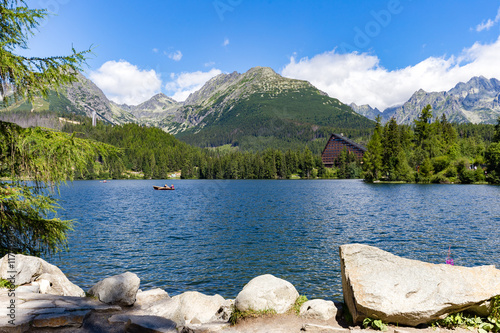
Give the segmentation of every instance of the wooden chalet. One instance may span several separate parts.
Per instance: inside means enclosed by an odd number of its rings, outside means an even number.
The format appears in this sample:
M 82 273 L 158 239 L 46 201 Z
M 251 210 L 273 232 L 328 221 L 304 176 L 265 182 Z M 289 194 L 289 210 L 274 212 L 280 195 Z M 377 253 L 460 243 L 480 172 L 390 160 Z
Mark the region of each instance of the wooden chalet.
M 332 134 L 325 147 L 322 153 L 322 161 L 325 167 L 332 167 L 343 149 L 354 153 L 360 159 L 362 159 L 364 154 L 367 150 L 366 148 L 338 134 Z

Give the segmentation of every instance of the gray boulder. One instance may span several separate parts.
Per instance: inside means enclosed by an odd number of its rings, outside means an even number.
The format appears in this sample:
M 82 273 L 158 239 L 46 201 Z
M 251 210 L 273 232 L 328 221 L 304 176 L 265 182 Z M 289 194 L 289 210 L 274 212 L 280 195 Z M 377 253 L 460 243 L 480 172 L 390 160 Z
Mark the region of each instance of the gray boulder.
M 333 301 L 329 301 L 320 299 L 313 299 L 302 304 L 300 308 L 300 316 L 306 318 L 325 320 L 326 321 L 337 316 L 338 309 L 336 305 Z
M 45 288 L 40 288 L 41 293 L 51 294 L 63 296 L 74 296 L 81 297 L 85 296 L 84 291 L 70 281 L 59 268 L 51 264 L 40 258 L 31 256 L 27 256 L 20 254 L 16 254 L 14 261 L 15 268 L 13 269 L 9 264 L 8 255 L 4 256 L 0 262 L 0 278 L 5 279 L 9 279 L 11 275 L 10 271 L 15 271 L 15 285 L 22 285 L 34 282 L 38 282 L 40 279 L 47 280 L 44 284 Z
M 237 296 L 235 300 L 235 305 L 237 309 L 241 311 L 252 310 L 258 311 L 274 309 L 279 314 L 284 313 L 290 309 L 294 304 L 299 295 L 294 286 L 289 282 L 269 274 L 256 277 L 246 284 L 241 292 Z
M 437 319 L 441 319 L 451 313 L 469 309 L 500 294 L 500 271 L 493 266 L 484 266 L 471 268 L 441 264 L 433 264 L 402 258 L 374 247 L 358 244 L 340 245 L 340 254 L 342 281 L 344 299 L 355 322 L 359 322 L 368 317 L 379 319 L 389 322 L 412 326 L 430 322 Z
M 135 302 L 138 289 L 139 289 L 140 281 L 136 274 L 129 272 L 125 272 L 125 273 L 106 278 L 100 281 L 91 288 L 88 292 L 89 295 L 97 297 L 100 301 L 105 303 L 126 306 L 132 306 Z

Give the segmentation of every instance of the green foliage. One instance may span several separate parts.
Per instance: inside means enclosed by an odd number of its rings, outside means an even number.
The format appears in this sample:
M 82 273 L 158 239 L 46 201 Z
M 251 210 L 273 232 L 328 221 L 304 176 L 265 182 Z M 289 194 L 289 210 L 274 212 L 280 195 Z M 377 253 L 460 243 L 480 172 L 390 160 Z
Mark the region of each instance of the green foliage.
M 466 184 L 490 182 L 495 183 L 500 183 L 500 147 L 494 142 L 490 144 L 487 140 L 496 137 L 493 131 L 493 125 L 451 125 L 444 114 L 433 122 L 431 108 L 428 104 L 424 109 L 412 128 L 405 125 L 398 126 L 393 118 L 382 128 L 378 121 L 375 131 L 368 144 L 368 150 L 365 154 L 363 161 L 363 176 L 366 181 L 397 181 L 427 183 L 462 183 Z M 500 124 L 496 128 L 500 129 Z
M 362 168 L 359 160 L 355 154 L 351 152 L 344 148 L 339 155 L 335 163 L 338 169 L 337 174 L 338 178 L 345 179 L 353 179 L 360 178 L 362 174 Z
M 37 57 L 25 57 L 13 53 L 19 49 L 28 49 L 27 42 L 42 19 L 48 14 L 46 9 L 29 9 L 24 0 L 2 0 L 0 4 L 0 14 L 2 21 L 0 28 L 0 93 L 5 104 L 9 104 L 10 99 L 9 92 L 13 87 L 13 96 L 15 100 L 26 96 L 29 101 L 33 101 L 35 96 L 40 95 L 47 98 L 49 90 L 76 80 L 76 71 L 81 70 L 81 65 L 85 63 L 85 57 L 90 51 L 77 52 L 73 48 L 71 56 Z
M 105 144 L 80 139 L 67 134 L 39 128 L 31 128 L 25 129 L 10 123 L 0 122 L 0 178 L 9 180 L 0 182 L 0 256 L 9 252 L 39 255 L 45 252 L 57 252 L 66 247 L 66 233 L 72 228 L 72 222 L 53 217 L 59 207 L 56 200 L 49 193 L 56 190 L 61 183 L 74 178 L 75 171 L 82 171 L 90 164 L 98 171 L 106 164 L 98 162 L 99 159 L 104 161 L 108 156 L 118 156 L 119 152 L 115 148 Z
M 252 318 L 266 316 L 275 315 L 276 313 L 277 312 L 273 309 L 257 310 L 250 309 L 245 311 L 241 311 L 234 306 L 233 307 L 229 320 L 230 325 L 236 325 L 238 321 L 239 321 L 245 318 Z
M 301 314 L 300 313 L 300 309 L 303 304 L 308 301 L 307 297 L 304 295 L 300 295 L 296 300 L 292 308 L 294 313 L 297 315 Z
M 433 326 L 443 327 L 449 329 L 453 329 L 459 327 L 472 329 L 473 328 L 477 329 L 479 333 L 494 332 L 500 332 L 500 296 L 496 296 L 490 300 L 491 304 L 491 311 L 487 318 L 482 318 L 468 313 L 462 312 L 451 314 L 445 318 L 432 323 Z
M 495 132 L 492 144 L 488 148 L 485 154 L 485 158 L 488 168 L 488 181 L 495 183 L 500 183 L 500 116 L 495 127 Z
M 494 142 L 488 148 L 485 155 L 488 167 L 488 178 L 490 182 L 496 183 L 500 183 L 500 142 Z
M 366 180 L 369 181 L 380 179 L 382 172 L 383 165 L 382 156 L 383 152 L 382 139 L 383 136 L 381 124 L 381 116 L 377 116 L 376 120 L 376 124 L 374 132 L 368 144 L 367 151 L 364 155 L 363 160 L 363 171 L 364 171 L 363 175 Z
M 15 287 L 9 280 L 1 279 L 0 280 L 0 288 L 6 288 L 11 289 Z
M 363 326 L 365 329 L 369 327 L 374 328 L 372 329 L 383 331 L 387 331 L 388 329 L 387 325 L 381 320 L 377 319 L 369 318 L 365 318 L 363 321 Z
M 24 129 L 12 124 L 0 122 L 0 178 L 10 180 L 0 182 L 0 255 L 10 252 L 38 255 L 44 252 L 57 252 L 65 246 L 67 231 L 71 229 L 71 221 L 64 221 L 48 215 L 54 215 L 58 207 L 56 201 L 47 193 L 57 189 L 60 183 L 73 178 L 75 171 L 82 171 L 89 164 L 97 165 L 96 158 L 102 158 L 113 149 L 103 144 L 82 140 L 69 135 L 37 128 Z M 0 15 L 2 19 L 0 26 L 0 94 L 3 106 L 8 106 L 12 96 L 15 100 L 26 98 L 28 102 L 33 103 L 37 95 L 49 99 L 49 91 L 76 80 L 77 72 L 85 62 L 85 55 L 91 50 L 76 52 L 73 48 L 71 56 L 59 56 L 45 58 L 20 56 L 14 53 L 19 49 L 26 49 L 28 39 L 48 12 L 43 9 L 29 9 L 24 0 L 1 0 L 0 5 Z

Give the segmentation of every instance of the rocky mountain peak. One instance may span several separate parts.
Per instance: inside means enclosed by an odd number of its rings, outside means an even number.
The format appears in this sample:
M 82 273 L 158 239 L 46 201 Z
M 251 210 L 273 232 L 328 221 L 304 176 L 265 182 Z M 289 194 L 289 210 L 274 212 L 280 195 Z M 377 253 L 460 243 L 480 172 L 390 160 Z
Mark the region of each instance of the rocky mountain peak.
M 278 74 L 272 69 L 268 67 L 255 67 L 242 74 L 235 72 L 228 74 L 221 74 L 211 79 L 199 90 L 189 96 L 183 104 L 187 106 L 196 105 L 204 107 L 213 103 L 218 99 L 223 98 L 226 105 L 229 101 L 245 98 L 256 93 L 279 93 L 290 90 L 296 90 L 305 87 L 311 87 L 310 82 L 286 78 Z
M 496 123 L 496 120 L 500 114 L 500 81 L 494 78 L 488 79 L 483 76 L 476 77 L 472 77 L 469 81 L 456 84 L 454 88 L 446 92 L 427 92 L 422 89 L 420 89 L 413 94 L 409 100 L 399 107 L 387 109 L 381 114 L 385 122 L 394 116 L 399 124 L 412 124 L 426 105 L 430 104 L 432 108 L 433 117 L 439 117 L 444 113 L 450 121 L 461 123 L 465 122 L 478 123 Z M 352 107 L 356 112 L 366 115 L 369 119 L 371 113 Z

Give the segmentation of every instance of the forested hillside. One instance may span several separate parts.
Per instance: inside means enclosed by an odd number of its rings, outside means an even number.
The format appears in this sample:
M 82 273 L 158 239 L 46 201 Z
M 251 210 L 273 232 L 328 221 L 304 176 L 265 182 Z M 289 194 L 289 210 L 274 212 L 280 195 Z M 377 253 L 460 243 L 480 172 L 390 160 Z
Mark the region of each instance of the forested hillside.
M 119 178 L 128 177 L 126 171 L 131 170 L 137 177 L 146 178 L 165 179 L 173 172 L 181 170 L 181 178 L 222 179 L 283 179 L 298 175 L 303 178 L 330 177 L 335 176 L 335 172 L 325 170 L 322 165 L 320 155 L 314 154 L 307 147 L 301 150 L 288 150 L 284 152 L 278 149 L 269 148 L 261 152 L 252 153 L 232 150 L 226 151 L 219 149 L 203 149 L 191 146 L 177 139 L 173 136 L 157 128 L 143 127 L 133 124 L 117 125 L 113 126 L 100 123 L 95 127 L 91 126 L 90 119 L 81 119 L 81 124 L 68 123 L 64 125 L 63 131 L 74 134 L 78 137 L 96 140 L 113 145 L 121 149 L 123 154 L 122 160 L 114 160 L 114 164 L 109 166 L 109 178 Z M 80 178 L 90 179 L 103 176 L 92 173 L 92 168 L 88 167 L 90 171 L 79 175 Z

